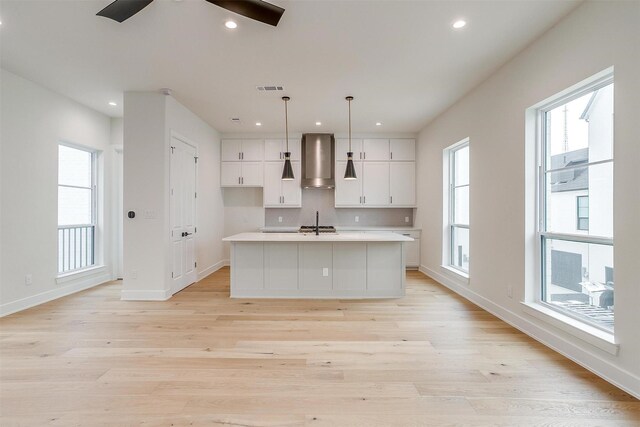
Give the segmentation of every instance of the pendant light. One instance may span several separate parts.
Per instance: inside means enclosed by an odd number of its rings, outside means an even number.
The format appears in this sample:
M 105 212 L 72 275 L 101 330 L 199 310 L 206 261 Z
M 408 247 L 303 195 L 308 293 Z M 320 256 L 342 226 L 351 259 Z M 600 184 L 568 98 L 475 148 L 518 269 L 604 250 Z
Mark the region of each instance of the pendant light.
M 347 96 L 346 99 L 348 101 L 349 109 L 349 126 L 348 130 L 349 140 L 349 150 L 347 153 L 347 164 L 344 177 L 345 180 L 353 180 L 357 179 L 355 168 L 353 161 L 353 155 L 351 141 L 351 102 L 354 98 L 351 96 Z
M 289 150 L 288 137 L 288 111 L 287 104 L 290 99 L 287 95 L 281 98 L 285 104 L 285 124 L 286 144 L 285 159 L 283 171 L 282 176 L 282 180 L 294 180 L 294 175 L 291 163 L 291 154 Z

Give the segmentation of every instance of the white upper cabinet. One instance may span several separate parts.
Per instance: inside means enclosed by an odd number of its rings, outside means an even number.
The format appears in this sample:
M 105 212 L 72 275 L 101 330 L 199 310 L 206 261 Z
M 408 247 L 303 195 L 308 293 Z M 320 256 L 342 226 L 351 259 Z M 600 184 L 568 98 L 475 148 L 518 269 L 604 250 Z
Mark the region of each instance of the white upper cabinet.
M 284 154 L 286 151 L 286 141 L 283 139 L 267 139 L 265 142 L 265 161 L 277 161 L 284 160 Z M 291 153 L 291 161 L 300 161 L 301 143 L 300 138 L 290 139 L 289 140 L 289 149 Z
M 335 207 L 350 207 L 362 205 L 362 162 L 354 162 L 357 179 L 353 180 L 345 180 L 344 177 L 347 161 L 336 161 L 335 180 Z
M 388 161 L 390 157 L 389 146 L 389 139 L 363 139 L 363 160 L 368 161 Z
M 264 168 L 265 174 L 263 194 L 264 207 L 301 207 L 301 184 L 300 186 L 301 171 L 300 162 L 294 161 L 292 164 L 295 180 L 287 181 L 282 180 L 282 175 L 284 162 L 279 162 L 266 162 Z
M 416 203 L 416 185 L 415 162 L 410 161 L 406 162 L 389 162 L 390 169 L 389 173 L 390 183 L 390 207 L 413 207 Z
M 263 162 L 248 162 L 237 161 L 233 162 L 221 162 L 221 187 L 262 187 L 264 178 L 263 175 Z
M 362 186 L 363 205 L 373 207 L 377 206 L 381 207 L 388 206 L 390 202 L 389 162 L 369 162 L 363 162 L 363 169 L 362 178 L 363 182 Z
M 415 161 L 415 139 L 392 139 L 389 141 L 390 151 L 390 161 Z
M 222 161 L 263 161 L 264 157 L 264 141 L 260 139 L 246 139 L 242 140 L 238 139 L 230 140 L 222 140 L 221 157 Z
M 336 139 L 335 152 L 335 157 L 336 161 L 347 161 L 347 153 L 349 150 L 349 140 L 346 138 Z M 354 161 L 360 161 L 362 158 L 362 139 L 352 139 L 351 148 L 354 155 Z

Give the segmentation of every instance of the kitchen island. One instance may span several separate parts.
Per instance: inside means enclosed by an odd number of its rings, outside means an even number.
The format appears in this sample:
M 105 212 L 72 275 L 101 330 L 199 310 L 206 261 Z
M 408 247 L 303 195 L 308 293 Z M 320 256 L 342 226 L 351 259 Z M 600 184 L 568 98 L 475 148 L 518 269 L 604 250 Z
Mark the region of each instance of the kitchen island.
M 404 242 L 411 242 L 413 238 L 393 233 L 364 233 L 358 232 L 321 234 L 303 233 L 239 233 L 222 240 L 231 243 L 231 297 L 236 298 L 393 298 L 405 296 L 405 253 Z

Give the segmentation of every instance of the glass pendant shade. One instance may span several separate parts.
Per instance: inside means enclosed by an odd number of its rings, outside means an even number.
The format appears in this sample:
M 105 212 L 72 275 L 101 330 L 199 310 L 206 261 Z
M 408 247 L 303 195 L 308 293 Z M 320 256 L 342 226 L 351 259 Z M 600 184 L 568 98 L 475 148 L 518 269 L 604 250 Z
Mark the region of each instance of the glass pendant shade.
M 282 180 L 294 180 L 294 175 L 290 158 L 291 153 L 289 152 L 285 152 L 285 159 L 283 171 L 282 176 Z
M 346 180 L 353 180 L 357 179 L 355 168 L 353 160 L 353 153 L 348 151 L 347 156 L 347 163 L 344 178 Z

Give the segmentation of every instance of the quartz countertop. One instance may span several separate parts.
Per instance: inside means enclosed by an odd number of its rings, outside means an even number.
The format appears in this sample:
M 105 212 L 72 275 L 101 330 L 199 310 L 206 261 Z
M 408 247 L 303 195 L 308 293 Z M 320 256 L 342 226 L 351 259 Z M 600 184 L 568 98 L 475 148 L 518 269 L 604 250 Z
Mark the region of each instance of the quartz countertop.
M 408 231 L 419 231 L 422 229 L 411 226 L 336 226 L 336 230 L 339 232 L 344 231 L 391 231 L 397 232 Z M 267 233 L 289 233 L 298 232 L 299 227 L 285 226 L 267 226 L 260 228 L 260 231 Z
M 246 232 L 223 238 L 223 241 L 230 242 L 406 242 L 413 241 L 413 238 L 399 234 L 391 233 L 375 233 L 353 232 L 322 233 L 316 237 L 315 233 L 271 232 L 266 233 L 260 232 Z

